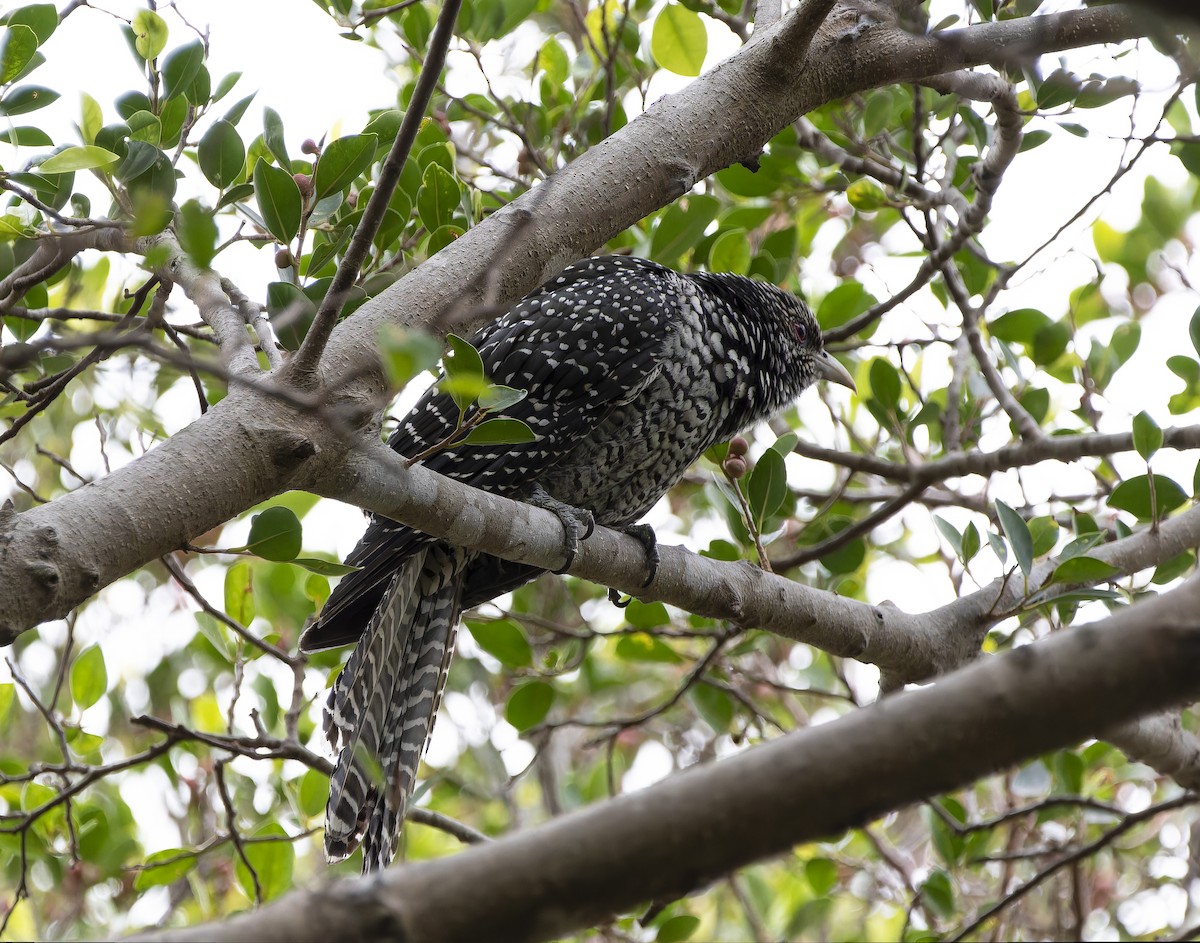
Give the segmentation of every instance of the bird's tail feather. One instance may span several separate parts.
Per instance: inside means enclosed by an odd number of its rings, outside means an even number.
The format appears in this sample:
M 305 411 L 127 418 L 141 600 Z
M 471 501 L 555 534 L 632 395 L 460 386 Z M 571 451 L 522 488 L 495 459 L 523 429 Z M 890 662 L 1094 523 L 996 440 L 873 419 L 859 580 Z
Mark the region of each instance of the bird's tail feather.
M 326 733 L 333 748 L 340 750 L 326 813 L 326 855 L 332 860 L 344 859 L 363 843 L 363 872 L 385 868 L 392 858 L 405 807 L 415 785 L 417 771 L 435 717 L 453 649 L 463 575 L 469 553 L 437 543 L 410 557 L 394 576 L 368 626 L 329 695 L 325 719 Z

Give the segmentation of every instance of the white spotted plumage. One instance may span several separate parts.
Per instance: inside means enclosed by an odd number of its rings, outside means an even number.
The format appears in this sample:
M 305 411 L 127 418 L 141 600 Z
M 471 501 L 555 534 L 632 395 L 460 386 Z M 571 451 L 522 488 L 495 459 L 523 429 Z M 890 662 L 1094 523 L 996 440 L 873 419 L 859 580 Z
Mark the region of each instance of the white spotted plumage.
M 427 467 L 480 488 L 520 499 L 529 497 L 536 483 L 557 501 L 593 512 L 598 523 L 620 528 L 639 519 L 707 448 L 783 407 L 820 375 L 821 338 L 817 323 L 803 303 L 772 286 L 739 276 L 712 274 L 684 275 L 643 259 L 610 256 L 587 259 L 565 270 L 472 337 L 492 382 L 529 391 L 506 415 L 525 421 L 538 437 L 525 445 L 451 447 L 424 460 Z M 373 517 L 363 538 L 346 561 L 360 569 L 342 579 L 300 645 L 308 651 L 359 642 L 329 695 L 326 722 L 331 744 L 340 751 L 327 812 L 326 851 L 331 858 L 345 857 L 362 841 L 365 871 L 387 866 L 447 673 L 458 613 L 534 578 L 542 571 L 442 543 L 385 518 Z M 388 443 L 402 455 L 415 455 L 444 439 L 459 416 L 449 395 L 433 387 L 398 425 Z

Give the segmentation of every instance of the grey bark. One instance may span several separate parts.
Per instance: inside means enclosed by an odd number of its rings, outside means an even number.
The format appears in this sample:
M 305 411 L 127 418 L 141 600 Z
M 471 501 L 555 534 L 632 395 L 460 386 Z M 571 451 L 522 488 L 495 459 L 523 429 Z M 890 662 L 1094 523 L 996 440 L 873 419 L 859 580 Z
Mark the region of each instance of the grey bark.
M 934 686 L 892 697 L 831 723 L 793 733 L 734 757 L 686 771 L 650 788 L 603 803 L 448 858 L 399 867 L 368 881 L 346 881 L 295 893 L 260 910 L 219 923 L 145 935 L 139 939 L 174 941 L 375 939 L 427 943 L 548 940 L 591 925 L 653 899 L 670 899 L 699 889 L 740 866 L 782 853 L 797 843 L 832 834 L 1042 752 L 1075 743 L 1099 730 L 1200 694 L 1200 576 L 1176 590 L 1098 623 L 1078 628 L 965 669 Z

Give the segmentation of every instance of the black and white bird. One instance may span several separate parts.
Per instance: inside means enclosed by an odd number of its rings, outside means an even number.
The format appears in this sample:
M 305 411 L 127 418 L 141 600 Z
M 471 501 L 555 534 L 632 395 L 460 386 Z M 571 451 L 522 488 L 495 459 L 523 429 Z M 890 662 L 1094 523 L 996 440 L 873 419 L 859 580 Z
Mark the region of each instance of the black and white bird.
M 593 257 L 570 267 L 471 337 L 491 382 L 529 391 L 526 397 L 503 414 L 526 422 L 538 438 L 523 445 L 450 447 L 423 460 L 426 467 L 485 490 L 549 507 L 563 520 L 570 558 L 576 536 L 588 536 L 590 520 L 636 533 L 652 548 L 653 534 L 631 528 L 707 449 L 782 409 L 815 380 L 855 387 L 847 370 L 825 352 L 818 322 L 803 302 L 769 284 L 730 274 L 681 274 L 645 259 Z M 328 696 L 324 726 L 333 749 L 340 750 L 326 813 L 326 856 L 343 859 L 362 843 L 364 873 L 388 866 L 436 713 L 461 612 L 535 578 L 543 571 L 448 544 L 376 515 L 346 562 L 361 568 L 343 578 L 299 644 L 307 652 L 358 643 Z M 410 458 L 451 434 L 459 415 L 451 396 L 434 385 L 425 393 L 388 440 L 393 449 Z

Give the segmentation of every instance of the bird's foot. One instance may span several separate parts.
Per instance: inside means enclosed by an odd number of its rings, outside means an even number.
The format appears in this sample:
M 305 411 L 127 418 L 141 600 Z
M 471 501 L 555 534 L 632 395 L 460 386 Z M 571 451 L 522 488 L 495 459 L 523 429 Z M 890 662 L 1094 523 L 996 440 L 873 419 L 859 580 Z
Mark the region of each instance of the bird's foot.
M 643 588 L 648 587 L 655 579 L 660 561 L 657 538 L 654 530 L 649 524 L 634 524 L 623 528 L 623 532 L 641 543 L 646 552 L 647 570 L 647 576 L 642 584 Z
M 551 496 L 540 484 L 535 483 L 527 502 L 531 505 L 551 512 L 559 519 L 564 531 L 564 548 L 565 561 L 562 567 L 551 571 L 556 574 L 562 574 L 568 571 L 577 555 L 579 541 L 588 538 L 594 532 L 595 520 L 592 512 L 560 501 Z
M 642 584 L 643 588 L 648 587 L 655 579 L 660 560 L 657 538 L 653 528 L 646 524 L 636 524 L 621 528 L 623 532 L 637 540 L 645 549 L 647 561 L 647 576 Z M 613 588 L 609 588 L 608 597 L 611 603 L 619 608 L 625 608 L 633 601 L 633 597 L 629 597 L 622 600 L 620 593 Z

